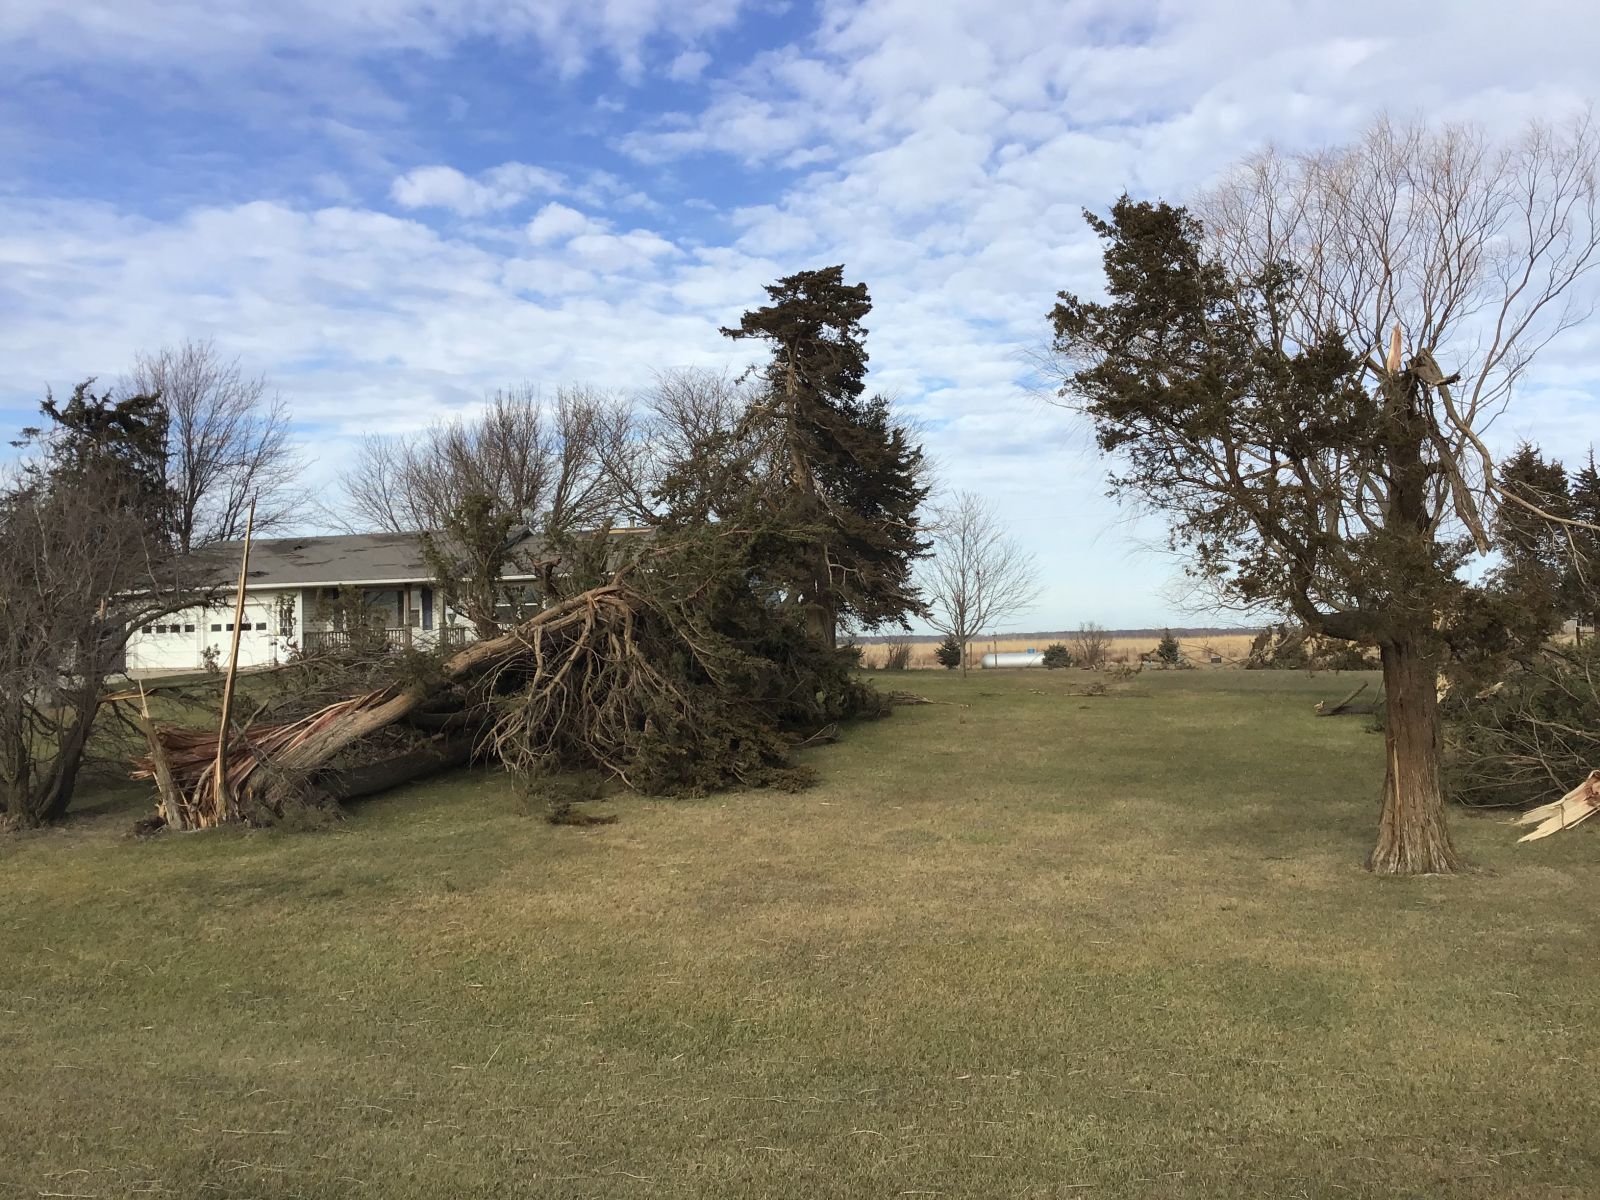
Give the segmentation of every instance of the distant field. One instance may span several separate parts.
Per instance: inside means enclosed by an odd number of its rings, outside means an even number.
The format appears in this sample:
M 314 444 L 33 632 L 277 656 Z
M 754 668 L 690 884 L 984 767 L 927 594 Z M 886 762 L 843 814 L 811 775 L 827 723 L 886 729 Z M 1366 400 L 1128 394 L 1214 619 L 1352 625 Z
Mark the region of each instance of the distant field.
M 1238 666 L 1247 655 L 1254 636 L 1251 632 L 1189 636 L 1176 635 L 1185 658 L 1198 667 L 1209 667 L 1212 656 L 1221 656 L 1224 666 Z M 975 666 L 981 654 L 997 651 L 1019 651 L 1033 648 L 1041 651 L 1054 640 L 1071 645 L 1071 635 L 986 638 L 971 643 L 971 660 Z M 1141 654 L 1154 650 L 1158 635 L 1112 638 L 1110 656 L 1112 662 L 1138 665 Z M 910 667 L 914 669 L 937 668 L 937 642 L 919 642 L 912 644 Z M 863 644 L 863 666 L 881 668 L 888 648 L 886 643 Z
M 1084 673 L 1029 671 L 923 675 L 914 686 L 931 700 L 804 753 L 823 778 L 813 791 L 610 802 L 617 825 L 557 830 L 527 812 L 505 776 L 468 770 L 368 800 L 330 832 L 214 832 L 134 841 L 125 831 L 149 800 L 142 791 L 58 831 L 0 840 L 0 1196 L 276 1200 L 888 1198 L 1547 1200 L 1600 1196 L 1599 822 L 1523 847 L 1502 816 L 1452 816 L 1472 873 L 1446 879 L 1376 880 L 1360 868 L 1373 836 L 1384 744 L 1361 720 L 1316 719 L 1311 707 L 1349 682 L 1291 672 L 1153 672 L 1086 697 Z

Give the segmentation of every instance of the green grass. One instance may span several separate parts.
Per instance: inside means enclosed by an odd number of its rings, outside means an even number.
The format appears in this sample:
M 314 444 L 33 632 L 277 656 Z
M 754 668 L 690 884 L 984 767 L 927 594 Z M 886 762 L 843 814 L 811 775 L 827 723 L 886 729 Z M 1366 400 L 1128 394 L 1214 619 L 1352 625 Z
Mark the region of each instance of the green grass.
M 1599 848 L 1589 828 L 1521 848 L 1501 819 L 1457 815 L 1456 836 L 1476 869 L 1463 877 L 1383 882 L 1360 869 L 1373 833 L 1382 744 L 1358 719 L 1314 719 L 1311 703 L 1349 690 L 1345 679 L 1219 671 L 1141 678 L 1134 694 L 1076 698 L 1083 675 L 1032 671 L 959 677 L 919 672 L 903 682 L 947 704 L 909 708 L 809 754 L 825 781 L 807 794 L 739 794 L 692 802 L 618 801 L 616 826 L 562 830 L 526 814 L 503 778 L 469 773 L 369 800 L 332 833 L 218 833 L 137 841 L 123 836 L 133 810 L 113 806 L 67 829 L 0 842 L 0 1195 L 315 1197 L 1336 1197 L 1600 1196 L 1600 1041 L 1594 1003 L 1600 978 Z

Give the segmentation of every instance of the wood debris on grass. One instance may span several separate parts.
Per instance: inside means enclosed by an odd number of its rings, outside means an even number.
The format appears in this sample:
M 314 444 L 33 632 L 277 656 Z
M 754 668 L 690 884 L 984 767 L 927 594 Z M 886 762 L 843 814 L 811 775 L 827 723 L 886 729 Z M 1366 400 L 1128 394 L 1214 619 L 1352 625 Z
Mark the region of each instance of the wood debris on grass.
M 1325 702 L 1318 702 L 1314 709 L 1317 716 L 1324 717 L 1343 715 L 1369 715 L 1376 711 L 1373 703 L 1358 705 L 1354 703 L 1369 687 L 1369 682 L 1363 682 L 1359 686 L 1337 702 L 1330 705 Z
M 1531 810 L 1517 818 L 1517 825 L 1537 825 L 1535 829 L 1520 838 L 1519 843 L 1537 840 L 1581 823 L 1600 809 L 1600 769 L 1590 772 L 1585 780 L 1558 800 Z
M 158 726 L 149 720 L 148 706 L 141 701 L 141 722 L 150 744 L 150 754 L 134 759 L 132 779 L 156 781 L 162 802 L 162 816 L 167 827 L 180 830 L 214 827 L 225 819 L 225 811 L 219 800 L 213 768 L 217 758 L 218 731 L 172 726 Z M 372 708 L 387 698 L 386 691 L 376 691 L 332 704 L 294 722 L 249 725 L 232 738 L 244 752 L 229 758 L 225 786 L 237 793 L 264 764 L 312 738 L 348 716 Z

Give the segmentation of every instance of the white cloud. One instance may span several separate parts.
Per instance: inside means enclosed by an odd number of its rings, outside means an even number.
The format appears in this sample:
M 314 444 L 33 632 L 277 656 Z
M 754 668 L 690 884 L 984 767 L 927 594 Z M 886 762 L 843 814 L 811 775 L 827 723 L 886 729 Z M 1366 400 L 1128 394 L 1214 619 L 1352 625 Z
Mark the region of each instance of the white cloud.
M 475 216 L 512 207 L 540 192 L 559 193 L 565 189 L 565 179 L 558 173 L 524 163 L 511 162 L 493 168 L 473 178 L 450 166 L 433 165 L 416 168 L 395 179 L 390 192 L 392 199 L 404 208 L 443 208 L 464 216 Z
M 483 37 L 509 45 L 536 43 L 557 71 L 571 76 L 585 69 L 597 54 L 605 55 L 629 73 L 641 69 L 647 43 L 658 37 L 683 46 L 728 26 L 738 14 L 741 0 L 511 0 L 490 4 L 479 0 L 368 0 L 362 3 L 330 3 L 322 0 L 114 0 L 9 0 L 0 7 L 0 49 L 25 62 L 44 56 L 73 62 L 100 61 L 158 64 L 197 74 L 272 52 L 291 51 L 359 57 L 412 49 L 435 55 L 460 42 Z
M 686 50 L 673 59 L 667 70 L 668 77 L 678 82 L 690 82 L 699 78 L 711 62 L 711 56 L 703 50 Z
M 579 211 L 556 202 L 551 202 L 543 207 L 527 225 L 525 231 L 530 241 L 541 243 L 569 239 L 583 233 L 596 231 L 604 228 L 603 224 Z
M 1013 0 L 827 0 L 804 38 L 742 62 L 705 61 L 700 39 L 732 18 L 735 2 L 520 0 L 492 7 L 463 0 L 373 0 L 361 6 L 217 0 L 213 21 L 185 20 L 154 0 L 15 1 L 0 8 L 0 37 L 42 53 L 120 61 L 217 47 L 225 61 L 271 48 L 353 45 L 374 56 L 398 48 L 436 52 L 464 36 L 533 42 L 563 72 L 609 57 L 626 73 L 655 68 L 680 81 L 708 79 L 701 106 L 624 125 L 615 145 L 632 158 L 614 173 L 573 165 L 564 176 L 522 161 L 471 174 L 443 161 L 395 177 L 389 197 L 406 214 L 471 217 L 442 233 L 422 221 L 359 207 L 360 190 L 324 179 L 318 199 L 197 208 L 157 221 L 104 206 L 0 201 L 0 346 L 24 404 L 43 381 L 63 386 L 91 370 L 114 376 L 139 348 L 206 332 L 275 375 L 300 416 L 336 438 L 473 402 L 486 387 L 521 378 L 637 386 L 664 365 L 747 363 L 754 352 L 717 336 L 779 274 L 835 261 L 872 286 L 871 385 L 898 394 L 928 426 L 927 445 L 950 483 L 989 495 L 1041 558 L 1049 593 L 1030 625 L 1159 623 L 1175 617 L 1157 597 L 1171 564 L 1129 552 L 1123 516 L 1103 500 L 1103 468 L 1070 417 L 1028 389 L 1055 291 L 1098 287 L 1098 250 L 1079 213 L 1108 206 L 1122 190 L 1183 198 L 1239 155 L 1270 139 L 1294 149 L 1346 137 L 1377 109 L 1479 120 L 1497 130 L 1600 91 L 1600 71 L 1581 36 L 1588 10 L 1577 3 L 1526 0 L 1514 22 L 1489 3 L 1304 3 Z M 1560 453 L 1591 434 L 1599 379 L 1592 334 L 1576 331 L 1551 347 L 1499 437 L 1536 436 Z

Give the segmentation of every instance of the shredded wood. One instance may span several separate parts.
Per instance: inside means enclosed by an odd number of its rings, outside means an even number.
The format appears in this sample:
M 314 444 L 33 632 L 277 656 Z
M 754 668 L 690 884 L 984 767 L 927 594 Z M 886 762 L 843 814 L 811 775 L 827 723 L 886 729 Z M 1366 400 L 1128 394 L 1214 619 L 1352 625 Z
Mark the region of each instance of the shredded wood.
M 1516 823 L 1520 825 L 1537 825 L 1535 829 L 1520 838 L 1519 842 L 1538 840 L 1581 823 L 1600 809 L 1600 770 L 1592 771 L 1583 782 L 1555 802 L 1533 809 L 1521 815 Z

